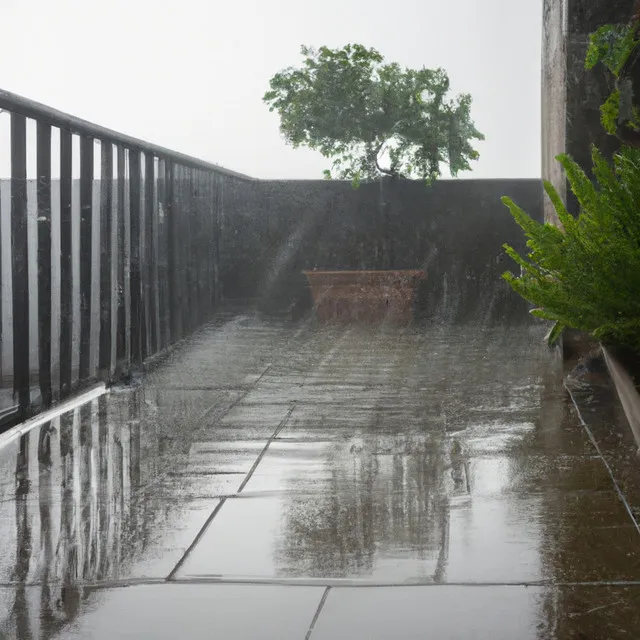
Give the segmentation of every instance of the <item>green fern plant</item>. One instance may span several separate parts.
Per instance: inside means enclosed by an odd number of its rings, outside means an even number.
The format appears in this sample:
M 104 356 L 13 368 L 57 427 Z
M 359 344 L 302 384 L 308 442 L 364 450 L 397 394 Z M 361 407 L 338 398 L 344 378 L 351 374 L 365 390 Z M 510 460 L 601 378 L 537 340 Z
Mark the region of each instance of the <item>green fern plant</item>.
M 520 276 L 509 272 L 502 275 L 516 292 L 536 307 L 531 314 L 556 323 L 549 336 L 549 343 L 555 342 L 566 327 L 588 332 L 604 343 L 628 347 L 640 353 L 640 150 L 626 147 L 616 154 L 610 164 L 594 146 L 592 154 L 594 183 L 568 155 L 557 156 L 564 168 L 570 185 L 579 202 L 581 212 L 575 218 L 569 213 L 557 192 L 549 182 L 545 182 L 545 189 L 553 204 L 563 229 L 535 221 L 508 197 L 502 199 L 527 237 L 528 254 L 522 257 L 510 245 L 505 245 L 506 252 L 520 267 Z
M 605 25 L 590 35 L 590 41 L 585 60 L 585 69 L 590 70 L 600 62 L 612 73 L 616 80 L 616 88 L 601 107 L 601 122 L 608 133 L 615 135 L 621 115 L 627 126 L 633 128 L 640 128 L 640 119 L 637 110 L 631 106 L 634 98 L 631 83 L 624 78 L 624 70 L 631 57 L 637 50 L 640 43 L 638 36 L 638 23 L 634 22 L 626 25 Z

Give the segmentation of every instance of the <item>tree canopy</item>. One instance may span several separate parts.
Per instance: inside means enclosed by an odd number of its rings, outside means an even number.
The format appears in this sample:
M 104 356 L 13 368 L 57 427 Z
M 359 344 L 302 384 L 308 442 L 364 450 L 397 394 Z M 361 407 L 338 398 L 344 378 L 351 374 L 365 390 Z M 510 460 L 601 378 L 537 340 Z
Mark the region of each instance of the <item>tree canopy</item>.
M 320 151 L 325 158 L 332 159 L 335 177 L 352 180 L 354 185 L 386 175 L 433 180 L 441 176 L 441 164 L 447 164 L 452 175 L 470 168 L 470 162 L 480 156 L 471 144 L 473 140 L 483 140 L 484 136 L 477 130 L 470 116 L 471 96 L 466 93 L 450 98 L 448 74 L 442 69 L 408 69 L 394 63 L 387 63 L 377 50 L 357 44 L 350 44 L 340 49 L 301 47 L 304 63 L 298 68 L 289 67 L 275 74 L 270 81 L 270 89 L 262 98 L 280 117 L 280 128 L 286 140 L 295 147 L 305 146 Z M 325 177 L 333 177 L 332 171 L 326 170 Z

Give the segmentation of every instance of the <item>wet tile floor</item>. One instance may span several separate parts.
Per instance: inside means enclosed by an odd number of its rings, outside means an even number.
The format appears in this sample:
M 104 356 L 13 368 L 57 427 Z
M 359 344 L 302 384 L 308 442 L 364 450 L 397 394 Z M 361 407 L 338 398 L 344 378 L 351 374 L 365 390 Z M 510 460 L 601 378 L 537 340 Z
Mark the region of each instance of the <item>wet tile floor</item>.
M 156 638 L 295 639 L 452 638 L 456 639 L 631 638 L 640 637 L 640 535 L 633 516 L 640 506 L 639 461 L 611 390 L 573 389 L 579 415 L 563 387 L 561 361 L 542 345 L 543 329 L 530 327 L 407 329 L 294 325 L 241 316 L 201 331 L 146 377 L 141 387 L 116 389 L 6 444 L 0 451 L 0 638 Z

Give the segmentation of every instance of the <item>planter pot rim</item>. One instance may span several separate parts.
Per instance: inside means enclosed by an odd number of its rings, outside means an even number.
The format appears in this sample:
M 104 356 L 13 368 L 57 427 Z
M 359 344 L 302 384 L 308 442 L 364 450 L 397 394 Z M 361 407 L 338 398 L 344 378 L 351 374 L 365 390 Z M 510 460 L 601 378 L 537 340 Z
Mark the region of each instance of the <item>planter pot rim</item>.
M 427 275 L 424 269 L 396 269 L 382 270 L 384 269 L 376 270 L 343 270 L 318 269 L 314 270 L 304 270 L 303 275 L 324 274 L 371 274 L 392 273 L 420 275 Z
M 318 319 L 323 322 L 340 319 L 376 321 L 393 318 L 405 322 L 410 322 L 414 297 L 419 284 L 426 276 L 426 272 L 422 270 L 343 270 L 327 271 L 316 270 L 304 272 L 310 286 Z

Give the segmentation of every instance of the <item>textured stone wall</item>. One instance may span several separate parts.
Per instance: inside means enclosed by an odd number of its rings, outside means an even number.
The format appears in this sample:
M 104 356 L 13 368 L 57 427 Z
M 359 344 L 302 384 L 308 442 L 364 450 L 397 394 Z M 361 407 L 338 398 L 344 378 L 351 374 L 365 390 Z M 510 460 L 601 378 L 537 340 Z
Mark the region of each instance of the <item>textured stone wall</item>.
M 524 243 L 523 234 L 499 199 L 508 194 L 535 218 L 542 219 L 542 188 L 539 180 L 461 180 L 438 182 L 429 188 L 417 181 L 385 182 L 383 195 L 389 209 L 386 217 L 379 215 L 380 184 L 365 184 L 355 191 L 349 183 L 330 181 L 274 181 L 228 184 L 225 191 L 220 274 L 224 298 L 257 298 L 265 310 L 301 312 L 310 307 L 311 303 L 303 269 L 373 269 L 382 267 L 379 249 L 381 237 L 391 238 L 387 253 L 390 257 L 390 267 L 395 269 L 426 268 L 428 275 L 417 305 L 425 316 L 436 314 L 448 320 L 464 319 L 479 313 L 496 318 L 510 305 L 524 308 L 499 277 L 511 261 L 505 260 L 502 246 L 505 242 L 522 249 Z

